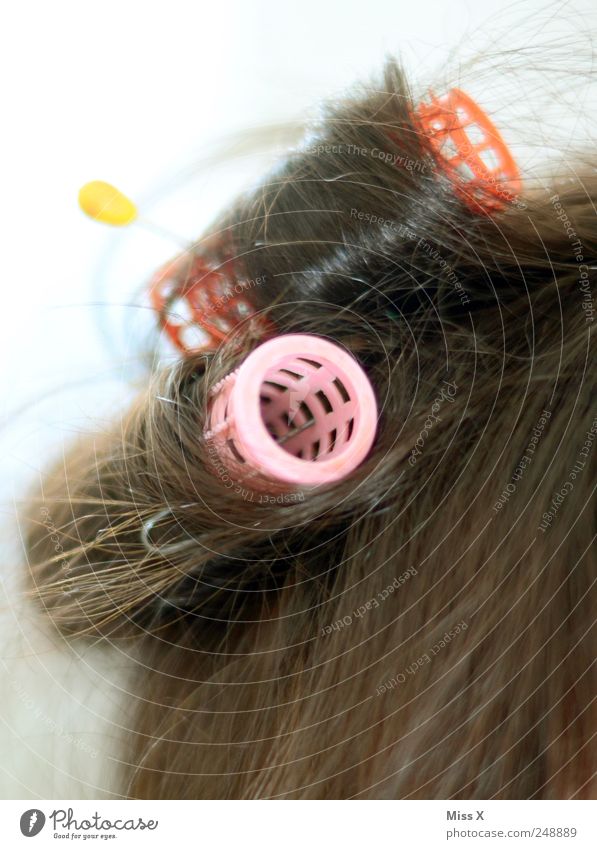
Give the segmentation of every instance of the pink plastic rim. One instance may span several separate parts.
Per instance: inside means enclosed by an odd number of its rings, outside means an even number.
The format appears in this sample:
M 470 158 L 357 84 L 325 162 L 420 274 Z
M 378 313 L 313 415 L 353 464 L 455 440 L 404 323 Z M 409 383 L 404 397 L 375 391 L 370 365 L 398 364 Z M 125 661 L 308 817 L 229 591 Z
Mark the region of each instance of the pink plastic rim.
M 357 361 L 341 347 L 321 337 L 305 334 L 288 334 L 265 342 L 249 355 L 242 365 L 214 388 L 205 437 L 213 442 L 220 458 L 229 471 L 243 479 L 271 481 L 292 485 L 316 486 L 340 480 L 354 470 L 366 457 L 374 441 L 377 424 L 377 405 L 371 384 Z

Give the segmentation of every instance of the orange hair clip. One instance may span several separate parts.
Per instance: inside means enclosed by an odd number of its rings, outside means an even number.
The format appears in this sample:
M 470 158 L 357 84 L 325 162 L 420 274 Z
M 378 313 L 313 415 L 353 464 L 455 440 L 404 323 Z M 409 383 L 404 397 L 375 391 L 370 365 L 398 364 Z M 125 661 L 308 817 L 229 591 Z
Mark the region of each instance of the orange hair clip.
M 520 173 L 515 161 L 500 133 L 483 109 L 461 90 L 452 89 L 444 95 L 438 97 L 432 94 L 430 102 L 419 104 L 418 116 L 423 132 L 430 139 L 458 193 L 475 212 L 483 208 L 489 211 L 497 211 L 516 198 L 521 189 Z
M 159 313 L 161 325 L 173 344 L 185 354 L 198 353 L 215 349 L 229 334 L 236 327 L 255 312 L 244 292 L 245 287 L 242 282 L 234 282 L 225 266 L 213 269 L 200 256 L 182 256 L 170 262 L 159 270 L 151 282 L 149 293 L 152 307 Z

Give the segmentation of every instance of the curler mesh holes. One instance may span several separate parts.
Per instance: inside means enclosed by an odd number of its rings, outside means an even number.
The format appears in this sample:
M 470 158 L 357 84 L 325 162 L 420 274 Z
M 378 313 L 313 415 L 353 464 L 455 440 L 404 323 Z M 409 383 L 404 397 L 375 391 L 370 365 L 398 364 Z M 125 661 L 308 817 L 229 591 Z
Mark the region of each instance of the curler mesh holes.
M 283 393 L 288 391 L 288 387 L 282 384 L 277 383 L 271 380 L 264 380 L 264 384 L 272 387 L 276 389 L 279 393 Z
M 264 342 L 260 354 L 251 354 L 235 373 L 237 378 L 219 381 L 217 395 L 225 395 L 212 403 L 209 424 L 220 447 L 223 460 L 239 473 L 263 479 L 262 484 L 280 479 L 292 486 L 303 480 L 310 485 L 344 476 L 360 453 L 365 451 L 365 438 L 374 439 L 361 431 L 371 429 L 369 408 L 374 401 L 363 375 L 358 375 L 358 364 L 339 354 L 336 362 L 332 343 L 305 336 L 304 342 L 299 335 Z M 368 401 L 366 411 L 360 415 L 354 386 L 360 386 Z M 228 411 L 224 409 L 229 396 L 235 400 Z M 272 356 L 266 355 L 265 346 L 272 347 Z M 243 416 L 243 403 L 247 405 Z
M 326 413 L 330 413 L 334 410 L 332 404 L 326 394 L 322 390 L 318 390 L 315 394 L 320 401 Z
M 171 278 L 166 277 L 158 283 L 158 290 L 162 298 L 166 300 L 170 298 L 176 290 L 178 284 L 176 280 Z
M 198 325 L 194 324 L 189 324 L 181 328 L 180 333 L 180 338 L 183 345 L 190 352 L 201 349 L 211 342 L 211 336 Z
M 301 361 L 309 364 L 313 366 L 318 369 L 322 368 L 322 363 L 303 357 L 298 357 L 297 359 Z
M 499 164 L 499 160 L 494 150 L 490 148 L 480 152 L 479 157 L 485 166 L 490 170 L 495 170 Z
M 314 421 L 315 417 L 309 405 L 304 401 L 299 401 L 293 397 L 294 387 L 287 387 L 268 380 L 263 383 L 276 389 L 276 395 L 272 396 L 260 395 L 262 419 L 271 438 L 290 454 L 302 458 L 303 452 L 299 453 L 302 443 L 301 441 L 286 445 L 286 440 L 291 440 L 304 428 Z M 281 410 L 281 403 L 286 406 Z
M 458 154 L 458 149 L 456 145 L 452 139 L 448 136 L 441 146 L 441 152 L 447 159 L 451 159 Z
M 293 430 L 298 426 L 296 419 L 299 413 L 301 413 L 304 420 L 303 424 L 314 421 L 314 417 L 311 408 L 304 402 L 300 402 L 292 405 L 289 410 L 283 413 L 284 423 L 288 431 Z
M 465 128 L 465 132 L 470 142 L 474 145 L 481 143 L 485 140 L 485 135 L 481 127 L 477 123 L 472 123 Z
M 309 406 L 302 400 L 299 404 L 299 409 L 303 414 L 305 416 L 306 420 L 313 419 L 313 415 L 311 410 Z
M 337 437 L 337 431 L 335 428 L 330 432 L 329 437 L 330 435 L 330 440 L 329 453 L 332 453 L 334 449 Z
M 469 181 L 473 180 L 475 176 L 473 171 L 470 166 L 466 163 L 462 162 L 457 166 L 457 170 L 462 177 Z
M 340 379 L 336 377 L 333 382 L 339 392 L 345 403 L 348 403 L 351 399 L 349 393 L 344 385 Z
M 187 299 L 183 297 L 176 297 L 169 306 L 166 314 L 168 322 L 173 325 L 183 325 L 192 322 L 193 318 L 193 314 L 192 309 Z

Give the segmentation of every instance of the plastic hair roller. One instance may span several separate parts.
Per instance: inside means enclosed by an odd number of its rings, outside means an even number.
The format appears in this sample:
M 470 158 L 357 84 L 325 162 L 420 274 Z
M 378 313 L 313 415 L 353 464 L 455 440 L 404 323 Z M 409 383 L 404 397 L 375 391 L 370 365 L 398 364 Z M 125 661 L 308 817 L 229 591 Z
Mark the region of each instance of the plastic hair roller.
M 213 269 L 200 257 L 182 256 L 163 267 L 154 277 L 149 292 L 152 306 L 159 313 L 161 325 L 173 344 L 185 354 L 198 353 L 215 350 L 237 325 L 253 314 L 254 310 L 244 293 L 246 286 L 230 277 L 228 269 Z
M 215 350 L 234 328 L 255 312 L 245 294 L 250 284 L 234 279 L 232 272 L 233 261 L 229 259 L 223 265 L 213 268 L 203 258 L 191 253 L 185 253 L 160 269 L 152 279 L 149 289 L 150 303 L 159 315 L 160 324 L 174 346 L 185 354 L 198 353 Z M 115 187 L 108 183 L 96 180 L 85 184 L 79 191 L 79 204 L 84 213 L 96 221 L 118 227 L 125 226 L 139 219 L 136 205 Z M 151 225 L 153 230 L 161 228 Z
M 303 334 L 289 334 L 274 338 L 257 347 L 236 370 L 215 385 L 211 391 L 205 437 L 210 447 L 210 455 L 225 468 L 230 478 L 259 490 L 284 490 L 299 486 L 313 487 L 337 481 L 347 476 L 364 460 L 374 441 L 377 423 L 377 406 L 374 393 L 367 376 L 353 357 L 338 345 L 318 336 Z
M 418 115 L 422 130 L 430 139 L 448 175 L 454 183 L 457 192 L 474 211 L 478 212 L 480 206 L 492 211 L 500 210 L 509 202 L 514 201 L 521 188 L 521 177 L 515 161 L 500 133 L 488 116 L 475 101 L 459 89 L 453 89 L 438 98 L 432 93 L 430 102 L 419 104 Z

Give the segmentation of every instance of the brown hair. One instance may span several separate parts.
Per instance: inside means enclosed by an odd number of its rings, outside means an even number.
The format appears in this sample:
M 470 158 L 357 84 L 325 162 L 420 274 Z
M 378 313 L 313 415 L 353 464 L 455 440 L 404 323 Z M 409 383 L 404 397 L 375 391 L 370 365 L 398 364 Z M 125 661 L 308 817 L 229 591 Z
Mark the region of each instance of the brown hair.
M 428 140 L 418 131 L 407 83 L 395 63 L 388 63 L 383 86 L 331 108 L 301 149 L 220 219 L 197 247 L 215 265 L 230 258 L 248 294 L 278 330 L 319 333 L 346 346 L 366 369 L 381 407 L 378 436 L 369 458 L 347 480 L 284 503 L 228 488 L 215 474 L 202 437 L 208 389 L 256 345 L 255 329 L 239 331 L 212 356 L 194 356 L 155 371 L 131 411 L 104 436 L 84 439 L 47 476 L 27 516 L 31 586 L 51 618 L 64 633 L 131 641 L 139 669 L 131 685 L 132 741 L 116 792 L 140 798 L 550 798 L 591 795 L 595 682 L 590 588 L 596 565 L 590 547 L 596 518 L 590 496 L 595 473 L 595 414 L 591 410 L 590 325 L 593 319 L 589 279 L 597 257 L 593 204 L 597 198 L 594 158 L 576 180 L 554 184 L 493 216 L 472 211 L 439 169 Z M 58 555 L 49 536 L 47 516 L 62 540 Z

